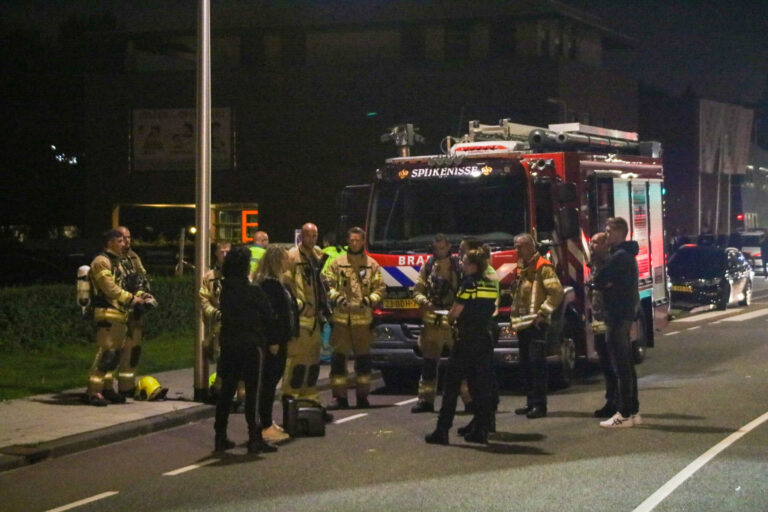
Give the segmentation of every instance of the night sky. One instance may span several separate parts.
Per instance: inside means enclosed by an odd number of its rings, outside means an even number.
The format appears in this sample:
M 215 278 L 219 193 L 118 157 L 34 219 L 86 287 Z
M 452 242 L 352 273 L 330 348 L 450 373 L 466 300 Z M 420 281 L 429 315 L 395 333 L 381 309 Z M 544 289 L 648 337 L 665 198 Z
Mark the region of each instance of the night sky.
M 768 0 L 640 0 L 632 1 L 610 0 L 567 0 L 568 4 L 599 16 L 607 27 L 633 38 L 637 43 L 637 50 L 614 52 L 606 56 L 605 67 L 673 94 L 680 94 L 690 85 L 695 95 L 720 101 L 751 104 L 757 102 L 766 92 L 768 72 Z

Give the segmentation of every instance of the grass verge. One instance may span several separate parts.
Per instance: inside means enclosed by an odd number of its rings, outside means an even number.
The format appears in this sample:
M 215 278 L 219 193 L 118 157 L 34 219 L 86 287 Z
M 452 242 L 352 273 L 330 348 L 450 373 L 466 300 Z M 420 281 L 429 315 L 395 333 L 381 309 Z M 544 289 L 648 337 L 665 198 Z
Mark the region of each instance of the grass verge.
M 21 351 L 0 354 L 0 400 L 6 400 L 44 393 L 53 393 L 86 386 L 88 373 L 96 352 L 96 344 L 89 345 L 70 345 L 65 347 L 48 349 L 36 353 Z M 193 346 L 194 332 L 190 330 L 185 332 L 165 333 L 150 340 L 144 340 L 138 374 L 147 375 L 162 371 L 192 367 L 194 363 L 194 351 Z

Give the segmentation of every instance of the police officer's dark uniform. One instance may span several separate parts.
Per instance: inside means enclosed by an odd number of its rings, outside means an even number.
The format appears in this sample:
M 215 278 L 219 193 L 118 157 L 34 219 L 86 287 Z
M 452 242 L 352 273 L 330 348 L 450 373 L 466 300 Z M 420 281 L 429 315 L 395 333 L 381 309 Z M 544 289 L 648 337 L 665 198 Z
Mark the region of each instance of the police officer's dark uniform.
M 460 385 L 463 378 L 467 379 L 474 406 L 473 429 L 464 436 L 467 441 L 482 443 L 486 443 L 492 411 L 492 363 L 494 339 L 491 324 L 498 293 L 496 284 L 484 275 L 486 263 L 473 275 L 466 275 L 454 301 L 464 306 L 456 322 L 456 338 L 449 360 L 446 371 L 444 392 L 436 430 L 425 438 L 429 444 L 448 444 L 448 432 L 453 423 Z

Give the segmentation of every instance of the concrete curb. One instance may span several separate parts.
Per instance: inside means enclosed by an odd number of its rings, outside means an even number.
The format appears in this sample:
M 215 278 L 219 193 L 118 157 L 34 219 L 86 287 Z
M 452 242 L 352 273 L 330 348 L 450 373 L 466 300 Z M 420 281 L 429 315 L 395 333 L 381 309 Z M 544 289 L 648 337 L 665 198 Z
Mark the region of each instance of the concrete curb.
M 0 448 L 0 473 L 47 460 L 117 442 L 210 418 L 215 415 L 215 406 L 207 404 L 200 405 L 157 415 L 105 428 L 77 434 L 46 442 L 33 445 L 13 445 Z M 378 387 L 383 383 L 380 372 L 373 371 L 372 387 Z M 330 390 L 330 379 L 323 379 L 316 385 L 319 391 Z M 280 401 L 281 394 L 278 389 L 275 400 Z

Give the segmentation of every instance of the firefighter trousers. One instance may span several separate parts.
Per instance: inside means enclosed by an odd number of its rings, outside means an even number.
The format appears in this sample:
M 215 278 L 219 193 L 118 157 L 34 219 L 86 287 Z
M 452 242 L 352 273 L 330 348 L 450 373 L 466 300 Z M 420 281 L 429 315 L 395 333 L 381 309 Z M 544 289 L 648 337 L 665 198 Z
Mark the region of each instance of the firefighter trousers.
M 333 396 L 341 398 L 347 398 L 347 358 L 351 353 L 355 359 L 356 393 L 359 398 L 366 398 L 370 391 L 372 367 L 372 360 L 370 354 L 370 349 L 373 338 L 370 324 L 358 325 L 350 325 L 334 322 L 330 340 L 332 350 L 330 379 Z
M 125 322 L 104 319 L 96 322 L 96 342 L 98 346 L 97 352 L 89 372 L 89 381 L 86 392 L 91 396 L 102 392 L 106 388 L 113 389 L 112 372 L 117 369 L 126 338 L 127 327 Z
M 287 356 L 282 385 L 282 394 L 292 396 L 296 398 L 320 401 L 316 386 L 319 374 L 319 362 L 322 340 L 321 326 L 318 322 L 313 329 L 301 325 L 299 335 L 287 343 Z
M 143 320 L 130 316 L 127 325 L 127 334 L 119 362 L 118 369 L 118 391 L 122 393 L 128 393 L 133 394 L 135 390 L 136 380 L 136 369 L 140 360 L 143 331 Z

